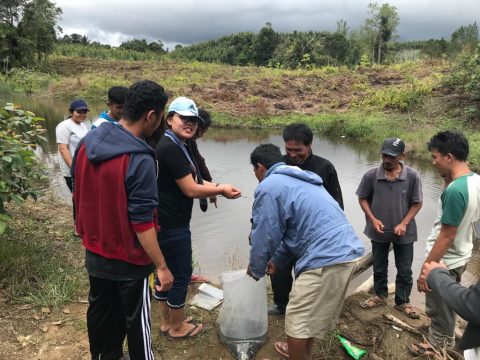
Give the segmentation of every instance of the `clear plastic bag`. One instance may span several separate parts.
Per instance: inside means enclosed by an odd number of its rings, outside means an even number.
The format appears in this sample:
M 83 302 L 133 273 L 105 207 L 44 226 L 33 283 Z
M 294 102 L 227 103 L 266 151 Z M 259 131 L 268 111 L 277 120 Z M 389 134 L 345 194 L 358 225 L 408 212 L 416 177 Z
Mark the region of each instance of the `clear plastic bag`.
M 220 338 L 230 351 L 239 359 L 247 359 L 252 358 L 256 351 L 265 343 L 268 326 L 267 301 L 267 292 L 265 278 L 256 281 L 246 274 L 246 270 L 237 270 L 222 273 L 220 276 L 224 294 L 224 301 L 217 320 L 219 326 Z

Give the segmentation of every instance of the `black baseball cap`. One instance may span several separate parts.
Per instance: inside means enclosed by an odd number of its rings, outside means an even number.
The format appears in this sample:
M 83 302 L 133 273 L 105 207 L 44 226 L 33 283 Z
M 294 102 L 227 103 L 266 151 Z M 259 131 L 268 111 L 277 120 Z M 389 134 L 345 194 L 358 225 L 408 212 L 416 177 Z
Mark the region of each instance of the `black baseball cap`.
M 403 140 L 399 138 L 387 138 L 382 145 L 381 149 L 381 153 L 385 155 L 396 157 L 397 157 L 403 154 L 405 150 L 405 144 Z

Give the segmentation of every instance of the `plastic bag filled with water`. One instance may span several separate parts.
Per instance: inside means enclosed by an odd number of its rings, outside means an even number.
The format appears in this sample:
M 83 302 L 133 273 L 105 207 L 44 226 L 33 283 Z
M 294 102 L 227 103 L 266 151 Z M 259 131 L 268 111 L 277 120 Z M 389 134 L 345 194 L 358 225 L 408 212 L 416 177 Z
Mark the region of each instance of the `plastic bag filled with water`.
M 267 301 L 267 293 L 265 277 L 256 281 L 246 274 L 246 270 L 238 270 L 221 273 L 220 277 L 224 294 L 224 301 L 217 320 L 219 327 L 219 335 L 221 340 L 237 359 L 247 360 L 252 358 L 261 346 L 265 343 L 268 326 Z

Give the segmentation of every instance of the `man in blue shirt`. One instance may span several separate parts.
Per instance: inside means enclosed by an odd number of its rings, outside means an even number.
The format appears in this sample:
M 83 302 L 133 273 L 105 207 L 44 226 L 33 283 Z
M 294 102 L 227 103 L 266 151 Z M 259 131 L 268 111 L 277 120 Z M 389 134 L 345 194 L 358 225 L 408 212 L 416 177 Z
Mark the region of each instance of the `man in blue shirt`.
M 125 99 L 128 89 L 123 86 L 113 86 L 108 90 L 107 97 L 108 98 L 107 102 L 108 112 L 102 112 L 99 116 L 97 120 L 91 125 L 91 130 L 95 129 L 103 123 L 108 122 L 117 125 L 119 120 L 122 116 Z
M 295 280 L 286 310 L 285 327 L 288 342 L 275 342 L 275 349 L 282 356 L 293 359 L 311 359 L 314 338 L 320 338 L 335 325 L 341 310 L 346 291 L 354 268 L 354 261 L 363 255 L 363 246 L 339 205 L 324 188 L 322 179 L 318 175 L 284 163 L 280 150 L 276 145 L 265 144 L 257 147 L 252 153 L 250 158 L 256 176 L 260 183 L 256 188 L 253 209 L 251 241 L 252 245 L 247 273 L 255 279 L 275 273 L 276 269 L 286 266 L 293 258 L 297 259 L 295 267 Z

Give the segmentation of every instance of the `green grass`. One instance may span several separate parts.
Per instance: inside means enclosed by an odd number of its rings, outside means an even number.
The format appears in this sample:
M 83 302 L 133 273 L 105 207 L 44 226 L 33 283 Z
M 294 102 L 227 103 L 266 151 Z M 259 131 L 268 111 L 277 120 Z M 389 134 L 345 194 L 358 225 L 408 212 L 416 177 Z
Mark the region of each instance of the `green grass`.
M 11 301 L 32 304 L 36 306 L 50 306 L 56 308 L 73 300 L 77 295 L 85 290 L 86 284 L 86 276 L 82 265 L 83 253 L 79 239 L 74 237 L 70 208 L 51 199 L 44 199 L 36 203 L 29 201 L 20 206 L 10 206 L 9 210 L 13 218 L 6 233 L 0 239 L 0 272 L 1 286 L 9 297 Z

